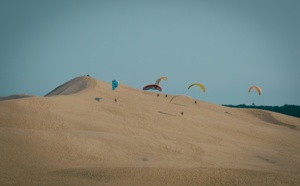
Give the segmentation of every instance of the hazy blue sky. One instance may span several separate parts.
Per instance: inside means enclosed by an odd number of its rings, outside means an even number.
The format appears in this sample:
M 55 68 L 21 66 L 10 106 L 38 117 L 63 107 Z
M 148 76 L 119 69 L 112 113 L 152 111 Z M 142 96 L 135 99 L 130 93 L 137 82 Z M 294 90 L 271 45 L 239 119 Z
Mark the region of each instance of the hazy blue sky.
M 194 98 L 219 104 L 250 104 L 254 101 L 258 105 L 300 104 L 300 0 L 186 0 L 178 1 L 150 0 L 146 1 L 140 0 L 100 0 L 96 1 L 88 0 L 77 1 L 69 0 L 36 1 L 28 0 L 0 0 L 0 96 L 23 93 L 32 94 L 43 96 L 58 86 L 67 81 L 78 76 L 88 74 L 98 79 L 109 82 L 113 79 L 117 79 L 123 83 L 140 89 L 147 84 L 153 83 L 161 76 L 167 76 L 170 80 L 160 82 L 164 93 L 175 94 L 187 94 Z M 206 86 L 207 92 L 203 93 L 197 86 L 187 91 L 188 84 L 199 82 Z M 252 85 L 259 85 L 264 93 L 259 97 L 255 91 L 248 93 L 248 88 Z

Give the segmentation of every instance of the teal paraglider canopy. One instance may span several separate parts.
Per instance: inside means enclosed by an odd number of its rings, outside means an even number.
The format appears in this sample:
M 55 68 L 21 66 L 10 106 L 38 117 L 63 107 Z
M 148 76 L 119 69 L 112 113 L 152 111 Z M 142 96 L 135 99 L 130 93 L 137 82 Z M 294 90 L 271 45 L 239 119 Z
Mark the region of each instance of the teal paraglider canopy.
M 114 90 L 118 87 L 119 83 L 118 81 L 114 80 L 112 80 L 112 90 Z

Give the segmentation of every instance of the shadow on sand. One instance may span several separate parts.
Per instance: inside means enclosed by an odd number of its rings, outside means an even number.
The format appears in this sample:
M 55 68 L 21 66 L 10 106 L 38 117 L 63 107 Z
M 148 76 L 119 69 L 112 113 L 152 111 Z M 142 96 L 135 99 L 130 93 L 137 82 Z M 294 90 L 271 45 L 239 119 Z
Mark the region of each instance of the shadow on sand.
M 176 115 L 164 112 L 160 111 L 158 111 L 158 113 L 165 114 L 165 115 L 176 116 Z
M 95 100 L 99 102 L 102 98 L 96 97 Z
M 173 104 L 181 106 L 184 106 L 185 108 L 186 105 L 175 103 L 170 103 Z

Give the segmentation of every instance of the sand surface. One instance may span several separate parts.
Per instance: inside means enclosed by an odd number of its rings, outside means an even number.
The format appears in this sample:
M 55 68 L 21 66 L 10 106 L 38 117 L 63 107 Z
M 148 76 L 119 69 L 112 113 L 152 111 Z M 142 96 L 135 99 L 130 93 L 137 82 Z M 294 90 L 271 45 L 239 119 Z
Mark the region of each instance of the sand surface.
M 111 90 L 111 84 L 89 77 L 84 76 L 75 78 L 63 84 L 44 97 L 27 97 L 20 99 L 9 99 L 0 101 L 0 185 L 300 185 L 300 119 L 293 117 L 263 110 L 230 108 L 198 100 L 196 105 L 185 98 L 179 98 L 169 103 L 174 94 L 167 97 L 162 93 L 147 92 L 122 84 L 114 91 Z

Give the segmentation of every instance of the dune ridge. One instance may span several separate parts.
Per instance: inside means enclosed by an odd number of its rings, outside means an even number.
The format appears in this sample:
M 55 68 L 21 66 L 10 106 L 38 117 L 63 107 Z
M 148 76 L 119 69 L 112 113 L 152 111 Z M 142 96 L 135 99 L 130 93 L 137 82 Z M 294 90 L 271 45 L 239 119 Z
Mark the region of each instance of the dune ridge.
M 82 76 L 73 79 L 63 84 L 50 92 L 44 97 L 31 97 L 24 99 L 0 101 L 0 146 L 1 152 L 0 167 L 0 185 L 121 185 L 260 185 L 299 185 L 300 165 L 300 119 L 268 111 L 230 108 L 198 100 L 196 104 L 184 99 L 178 99 L 170 104 L 170 100 L 174 95 L 158 96 L 153 92 L 147 92 L 122 84 L 115 91 L 111 91 L 111 84 L 91 77 Z
M 59 86 L 44 96 L 66 95 L 68 95 L 77 93 L 86 89 L 89 87 L 90 87 L 95 84 L 95 80 L 90 78 L 87 76 L 79 76 L 81 77 L 77 77 Z
M 24 94 L 17 94 L 8 96 L 2 97 L 0 97 L 0 101 L 2 101 L 14 99 L 19 99 L 24 98 L 33 97 L 36 95 Z

